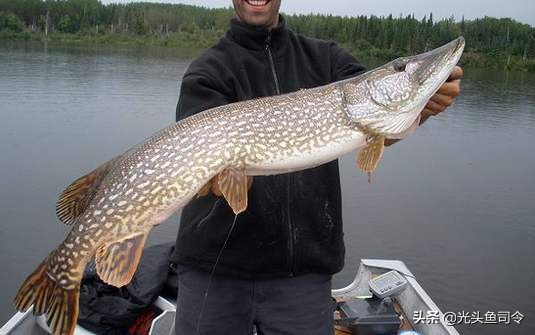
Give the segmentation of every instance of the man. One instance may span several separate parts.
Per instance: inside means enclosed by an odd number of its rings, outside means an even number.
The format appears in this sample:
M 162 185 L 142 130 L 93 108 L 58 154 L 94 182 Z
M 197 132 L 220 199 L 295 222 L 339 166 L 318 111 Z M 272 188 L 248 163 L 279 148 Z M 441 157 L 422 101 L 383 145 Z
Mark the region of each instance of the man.
M 212 193 L 194 200 L 183 209 L 174 262 L 178 265 L 179 282 L 176 333 L 180 335 L 207 334 L 250 335 L 254 326 L 263 335 L 288 334 L 324 335 L 333 333 L 331 291 L 331 276 L 342 269 L 344 258 L 339 170 L 338 163 L 334 161 L 315 168 L 284 175 L 255 177 L 248 194 L 249 202 L 247 210 L 236 218 L 224 199 L 220 196 L 216 181 L 212 183 Z M 183 78 L 177 110 L 177 120 L 216 106 L 263 96 L 285 93 L 326 84 L 361 74 L 366 70 L 357 60 L 333 43 L 299 36 L 286 28 L 283 17 L 279 16 L 280 0 L 233 0 L 236 16 L 230 23 L 230 29 L 220 41 L 192 63 Z M 453 81 L 446 83 L 427 105 L 422 118 L 442 112 L 459 93 L 462 70 L 457 67 L 452 74 Z M 220 253 L 234 220 L 236 224 L 222 253 Z M 216 262 L 215 275 L 210 276 Z

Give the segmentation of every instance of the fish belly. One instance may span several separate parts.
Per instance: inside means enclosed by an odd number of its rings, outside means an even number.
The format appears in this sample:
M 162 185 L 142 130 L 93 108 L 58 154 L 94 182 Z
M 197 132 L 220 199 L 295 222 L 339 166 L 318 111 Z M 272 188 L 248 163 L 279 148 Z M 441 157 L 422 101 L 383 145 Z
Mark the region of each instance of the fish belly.
M 305 151 L 298 151 L 291 155 L 283 155 L 276 159 L 270 159 L 260 162 L 253 162 L 247 165 L 247 174 L 252 176 L 259 175 L 271 175 L 288 173 L 315 167 L 329 162 L 366 145 L 366 135 L 358 131 L 354 131 L 351 136 L 346 137 L 342 140 L 336 141 L 329 144 Z

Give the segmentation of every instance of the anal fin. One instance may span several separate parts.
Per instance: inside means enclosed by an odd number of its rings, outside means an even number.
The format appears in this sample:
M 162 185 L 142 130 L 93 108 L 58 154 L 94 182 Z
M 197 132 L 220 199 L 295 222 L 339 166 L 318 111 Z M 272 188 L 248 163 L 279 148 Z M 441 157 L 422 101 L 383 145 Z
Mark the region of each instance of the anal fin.
M 95 259 L 97 272 L 100 278 L 105 282 L 111 285 L 118 287 L 124 286 L 130 282 L 138 266 L 145 243 L 147 237 L 147 233 L 141 233 L 118 241 L 104 245 L 97 250 Z
M 368 181 L 371 182 L 371 176 L 372 172 L 376 169 L 377 165 L 383 154 L 384 150 L 384 146 L 385 136 L 377 136 L 371 137 L 371 139 L 366 147 L 362 148 L 359 153 L 357 159 L 357 164 L 359 168 L 363 171 L 368 173 Z
M 246 210 L 248 203 L 248 195 L 247 197 L 248 187 L 247 185 L 248 181 L 245 171 L 230 167 L 221 172 L 218 177 L 218 181 L 221 192 L 236 215 Z

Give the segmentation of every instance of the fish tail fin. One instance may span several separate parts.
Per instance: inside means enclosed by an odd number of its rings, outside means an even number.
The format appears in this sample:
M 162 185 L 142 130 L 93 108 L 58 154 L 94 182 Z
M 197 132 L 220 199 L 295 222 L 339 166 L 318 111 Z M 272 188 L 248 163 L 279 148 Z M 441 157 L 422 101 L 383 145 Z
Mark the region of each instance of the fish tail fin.
M 54 281 L 47 273 L 47 264 L 46 259 L 24 282 L 21 286 L 14 300 L 17 309 L 22 312 L 27 311 L 30 306 L 34 305 L 34 315 L 46 314 L 47 323 L 53 335 L 72 335 L 75 329 L 78 312 L 79 284 L 73 289 L 66 289 Z

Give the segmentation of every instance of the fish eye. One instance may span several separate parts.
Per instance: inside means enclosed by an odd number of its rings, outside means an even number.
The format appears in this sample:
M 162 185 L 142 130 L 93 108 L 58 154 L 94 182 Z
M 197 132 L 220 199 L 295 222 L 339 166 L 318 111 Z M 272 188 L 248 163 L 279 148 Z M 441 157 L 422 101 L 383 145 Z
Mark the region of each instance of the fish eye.
M 398 72 L 402 72 L 405 71 L 407 63 L 405 61 L 397 60 L 398 61 L 394 61 L 393 66 L 394 70 Z

